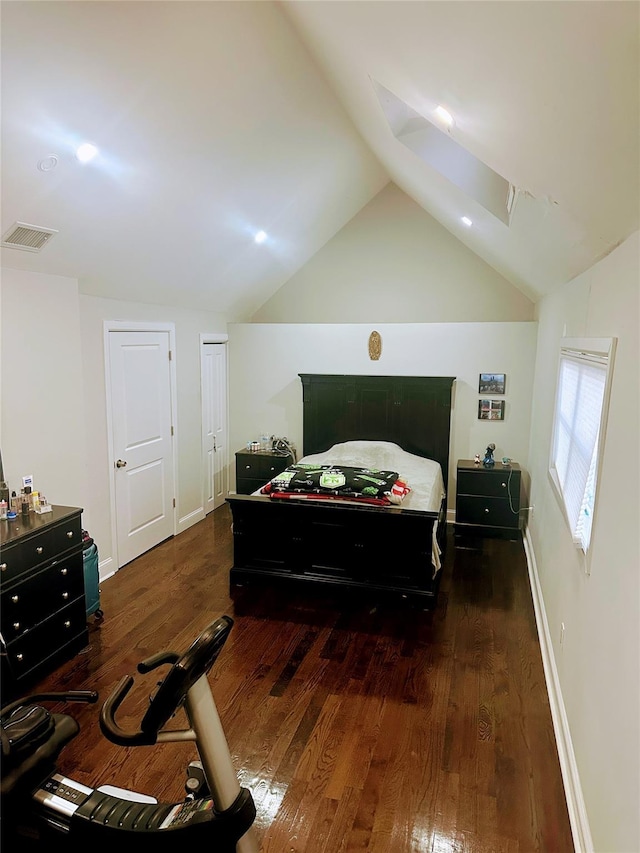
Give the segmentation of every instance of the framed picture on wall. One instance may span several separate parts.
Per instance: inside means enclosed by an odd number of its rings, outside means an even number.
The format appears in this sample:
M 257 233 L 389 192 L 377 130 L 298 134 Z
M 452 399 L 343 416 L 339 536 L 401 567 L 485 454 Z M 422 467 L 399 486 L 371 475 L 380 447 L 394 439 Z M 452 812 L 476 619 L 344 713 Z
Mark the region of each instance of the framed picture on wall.
M 504 420 L 505 402 L 504 400 L 481 399 L 478 403 L 478 419 L 489 420 Z
M 501 395 L 505 393 L 505 382 L 506 374 L 484 373 L 479 374 L 479 394 L 497 394 Z

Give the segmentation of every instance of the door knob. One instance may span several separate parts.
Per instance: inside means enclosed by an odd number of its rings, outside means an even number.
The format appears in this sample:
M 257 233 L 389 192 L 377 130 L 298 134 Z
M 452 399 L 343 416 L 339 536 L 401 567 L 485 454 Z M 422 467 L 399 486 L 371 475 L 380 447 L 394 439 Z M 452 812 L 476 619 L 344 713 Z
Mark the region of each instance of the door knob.
M 125 467 L 127 464 L 127 462 L 120 459 L 116 461 L 116 467 L 119 468 Z

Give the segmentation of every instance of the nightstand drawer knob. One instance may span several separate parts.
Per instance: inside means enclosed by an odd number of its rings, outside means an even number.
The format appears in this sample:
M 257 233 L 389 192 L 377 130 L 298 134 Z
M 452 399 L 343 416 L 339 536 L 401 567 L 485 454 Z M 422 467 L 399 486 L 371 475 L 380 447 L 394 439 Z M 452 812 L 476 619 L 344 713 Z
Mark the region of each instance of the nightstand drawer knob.
M 71 622 L 68 620 L 64 622 L 64 627 L 68 629 L 69 628 L 71 627 Z
M 69 539 L 73 538 L 74 534 L 73 531 L 68 531 L 66 534 Z
M 63 600 L 67 600 L 69 597 L 69 593 L 67 592 L 63 592 L 62 595 Z
M 250 465 L 246 465 L 245 468 L 246 470 L 250 470 L 251 466 Z
M 502 482 L 504 483 L 501 483 L 501 486 L 504 488 L 506 488 L 506 483 Z
M 19 596 L 17 595 L 13 595 L 11 598 L 12 603 L 18 603 L 19 600 Z
M 23 654 L 20 653 L 16 655 L 16 659 L 18 662 L 22 662 L 23 660 Z
M 491 511 L 487 508 L 485 508 L 484 512 L 487 513 L 488 513 Z
M 68 572 L 68 569 L 66 568 L 62 568 L 61 571 L 61 575 L 66 576 Z
M 40 555 L 43 553 L 43 547 L 40 546 L 36 548 L 36 552 L 39 556 Z
M 13 625 L 14 630 L 18 631 L 20 627 L 20 623 L 18 622 L 14 622 Z
M 2 563 L 1 565 L 0 563 L 0 570 L 2 571 L 6 571 L 7 567 L 7 565 L 6 563 Z

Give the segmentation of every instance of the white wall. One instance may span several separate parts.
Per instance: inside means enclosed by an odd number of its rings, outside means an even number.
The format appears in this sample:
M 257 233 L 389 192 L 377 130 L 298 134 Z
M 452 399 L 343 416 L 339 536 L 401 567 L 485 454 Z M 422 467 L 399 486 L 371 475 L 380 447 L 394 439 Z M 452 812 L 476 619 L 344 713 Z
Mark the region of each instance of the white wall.
M 98 544 L 102 578 L 117 569 L 112 548 L 112 533 L 104 361 L 104 320 L 175 323 L 176 339 L 177 411 L 177 532 L 203 517 L 201 451 L 200 333 L 226 333 L 226 317 L 213 313 L 103 299 L 78 294 L 77 280 L 3 268 L 1 296 L 2 316 L 2 449 L 5 472 L 12 486 L 21 476 L 30 472 L 50 502 L 83 507 L 83 524 Z
M 252 317 L 252 322 L 301 323 L 351 323 L 462 322 L 530 321 L 534 319 L 534 304 L 435 220 L 393 183 L 389 183 L 369 203 L 270 298 Z
M 1 443 L 5 476 L 11 488 L 19 492 L 22 476 L 33 473 L 35 487 L 53 504 L 85 507 L 89 498 L 84 473 L 84 461 L 86 456 L 84 422 L 84 401 L 82 391 L 82 364 L 77 280 L 70 278 L 6 269 L 1 272 L 0 303 L 2 308 Z
M 229 324 L 230 400 L 230 429 L 231 451 L 239 450 L 266 430 L 267 434 L 286 435 L 302 450 L 302 389 L 298 373 L 456 376 L 450 459 L 449 510 L 455 505 L 455 465 L 457 458 L 471 458 L 493 441 L 496 445 L 496 459 L 506 454 L 527 468 L 529 448 L 528 443 L 537 325 L 533 323 L 482 323 L 384 324 L 376 326 L 382 337 L 382 354 L 379 361 L 370 361 L 368 354 L 368 338 L 374 327 L 360 324 L 282 324 Z M 478 381 L 480 372 L 506 373 L 506 414 L 503 422 L 477 420 Z
M 556 665 L 595 853 L 631 853 L 640 849 L 640 664 L 639 431 L 639 277 L 640 240 L 637 232 L 603 261 L 540 303 L 530 459 L 534 511 L 529 528 Z M 603 464 L 593 531 L 590 575 L 586 575 L 581 554 L 574 545 L 547 475 L 559 346 L 561 337 L 618 337 Z M 560 623 L 565 624 L 564 641 L 560 646 Z

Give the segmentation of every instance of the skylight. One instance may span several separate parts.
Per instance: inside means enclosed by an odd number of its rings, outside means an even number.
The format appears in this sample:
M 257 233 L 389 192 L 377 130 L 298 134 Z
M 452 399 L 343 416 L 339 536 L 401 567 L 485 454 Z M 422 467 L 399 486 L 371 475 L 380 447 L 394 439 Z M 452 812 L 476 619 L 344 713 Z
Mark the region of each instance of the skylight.
M 415 111 L 403 101 L 381 85 L 373 81 L 380 104 L 394 136 L 397 140 L 416 154 L 425 163 L 433 168 L 503 222 L 509 226 L 515 189 L 510 182 L 473 155 L 451 137 L 450 132 L 444 131 Z M 443 123 L 450 128 L 454 123 L 453 116 L 440 105 L 435 112 Z

